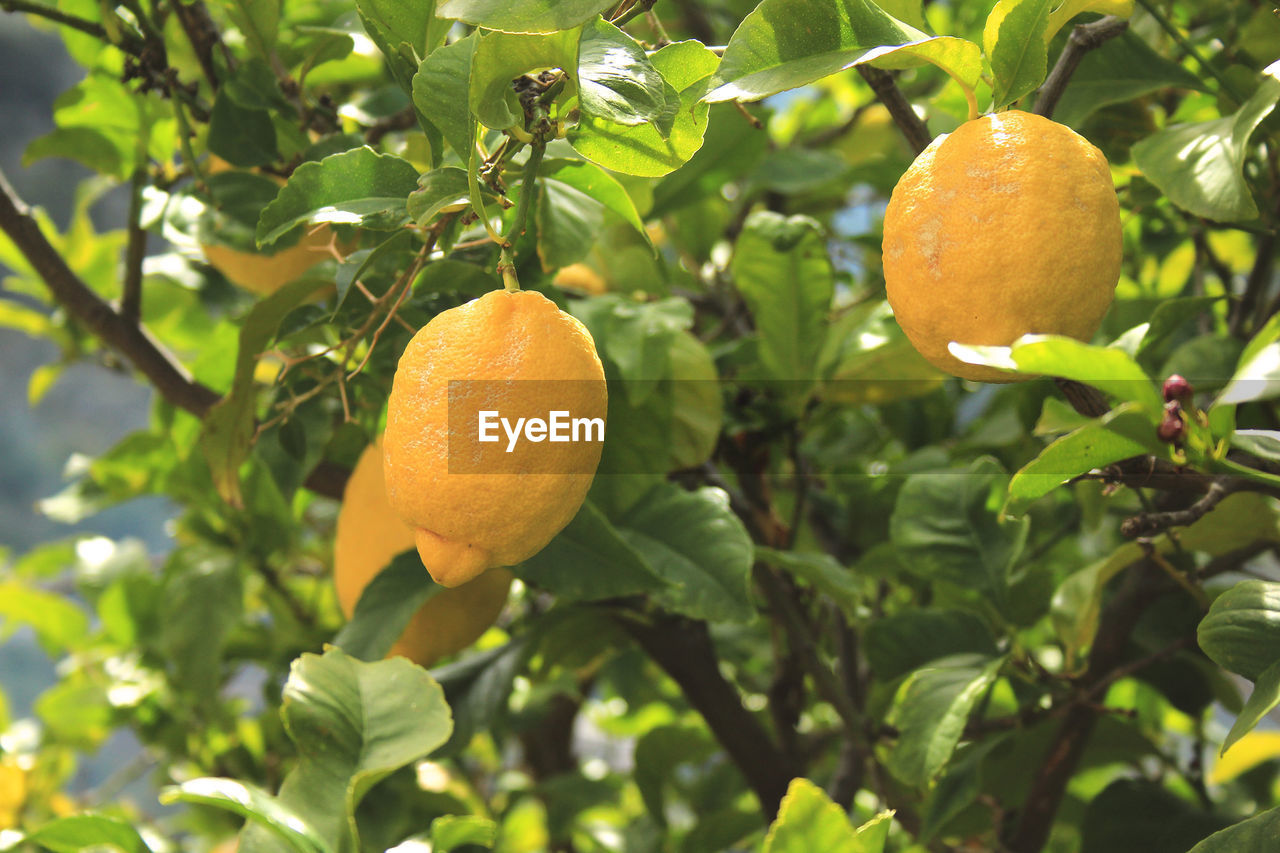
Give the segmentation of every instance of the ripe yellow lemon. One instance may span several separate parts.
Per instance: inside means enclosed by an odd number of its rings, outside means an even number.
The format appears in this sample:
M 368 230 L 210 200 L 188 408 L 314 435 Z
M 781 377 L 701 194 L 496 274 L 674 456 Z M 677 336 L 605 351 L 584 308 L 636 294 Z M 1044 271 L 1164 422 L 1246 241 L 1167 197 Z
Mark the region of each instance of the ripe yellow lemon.
M 221 272 L 229 281 L 249 291 L 265 296 L 294 280 L 325 259 L 333 257 L 330 247 L 334 242 L 333 232 L 328 225 L 322 225 L 303 236 L 296 244 L 272 254 L 262 254 L 240 251 L 221 245 L 202 245 L 201 248 L 209 265 Z
M 884 219 L 883 264 L 888 299 L 903 330 L 917 350 L 936 366 L 959 377 L 987 381 L 1011 381 L 1015 376 L 995 369 L 963 363 L 948 352 L 948 343 L 1006 346 L 1027 333 L 1056 334 L 1087 340 L 1095 333 L 1113 298 L 1120 271 L 1122 241 L 1118 202 L 1106 159 L 1098 149 L 1070 129 L 1040 116 L 1009 110 L 967 122 L 950 134 L 935 140 L 914 162 L 894 188 Z
M 395 515 L 388 502 L 384 485 L 382 452 L 378 444 L 371 444 L 360 457 L 347 484 L 337 522 L 334 556 L 334 578 L 339 604 L 349 619 L 365 587 L 397 554 L 414 547 L 414 532 Z M 494 569 L 459 587 L 438 592 L 417 611 L 388 655 L 402 655 L 425 668 L 470 646 L 495 622 L 508 596 L 513 577 L 506 569 Z
M 607 404 L 603 370 L 590 334 L 580 322 L 538 293 L 497 291 L 437 315 L 414 336 L 400 359 L 388 403 L 384 448 L 388 498 L 396 511 L 413 529 L 423 563 L 440 585 L 457 586 L 490 567 L 515 565 L 538 552 L 574 517 L 583 502 L 600 458 Z M 560 412 L 559 440 L 554 422 Z M 487 433 L 479 423 L 487 416 Z
M 606 281 L 595 269 L 584 263 L 575 263 L 560 269 L 554 277 L 552 283 L 558 287 L 577 291 L 591 295 L 599 295 L 605 293 L 607 289 Z

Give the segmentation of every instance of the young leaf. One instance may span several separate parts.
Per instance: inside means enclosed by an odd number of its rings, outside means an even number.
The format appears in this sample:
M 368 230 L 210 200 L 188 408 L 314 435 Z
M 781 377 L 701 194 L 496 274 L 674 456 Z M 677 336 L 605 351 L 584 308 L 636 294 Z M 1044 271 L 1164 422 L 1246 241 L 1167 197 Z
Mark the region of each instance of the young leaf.
M 719 57 L 697 41 L 690 40 L 667 45 L 648 58 L 672 92 L 667 93 L 667 109 L 675 113 L 669 131 L 664 135 L 655 122 L 628 125 L 585 113 L 569 132 L 568 139 L 575 149 L 589 160 L 614 171 L 646 177 L 660 177 L 680 168 L 702 146 L 707 127 L 709 105 L 701 101 L 707 83 L 719 64 Z
M 0 628 L 4 628 L 5 636 L 17 625 L 25 625 L 32 629 L 41 647 L 51 656 L 58 656 L 76 648 L 88 634 L 89 620 L 85 612 L 68 598 L 30 586 L 16 579 L 0 580 Z M 10 623 L 6 628 L 4 622 Z
M 231 779 L 204 777 L 190 780 L 179 785 L 165 788 L 159 794 L 159 801 L 166 806 L 177 802 L 194 803 L 225 809 L 267 828 L 298 853 L 331 853 L 331 847 L 295 812 L 268 793 L 253 785 Z
M 149 853 L 150 849 L 132 825 L 117 818 L 97 815 L 82 814 L 62 818 L 46 823 L 26 836 L 25 840 L 55 853 L 78 853 L 86 849 L 113 849 L 129 853 Z
M 471 111 L 484 126 L 495 129 L 505 129 L 514 125 L 524 127 L 524 112 L 511 85 L 513 79 L 533 70 L 558 68 L 575 79 L 578 65 L 578 47 L 581 29 L 577 28 L 546 35 L 517 35 L 500 32 L 482 32 L 473 53 L 469 83 L 469 102 Z M 461 150 L 470 151 L 471 145 L 467 146 Z
M 1047 71 L 1047 30 L 1054 0 L 1000 0 L 989 14 L 983 33 L 983 47 L 990 60 L 994 77 L 993 108 L 999 110 L 1036 88 L 1043 82 Z
M 443 18 L 455 19 L 478 27 L 510 33 L 552 33 L 573 28 L 613 5 L 613 0 L 443 0 L 438 13 Z
M 1045 40 L 1047 44 L 1069 20 L 1080 14 L 1089 12 L 1120 17 L 1129 17 L 1133 10 L 1133 0 L 1066 0 L 1051 13 L 1045 33 Z
M 431 847 L 432 853 L 448 853 L 458 847 L 473 845 L 492 848 L 497 840 L 497 824 L 489 819 L 473 815 L 444 815 L 433 820 L 430 827 Z
M 1174 204 L 1195 215 L 1223 222 L 1249 220 L 1258 217 L 1258 210 L 1242 172 L 1252 134 L 1280 100 L 1280 61 L 1264 68 L 1262 81 L 1255 93 L 1232 115 L 1209 121 L 1166 128 L 1137 143 L 1132 150 L 1134 160 L 1145 176 L 1170 198 Z
M 356 7 L 365 30 L 386 58 L 394 77 L 405 91 L 411 91 L 413 78 L 422 60 L 445 41 L 450 24 L 436 17 L 436 0 L 419 0 L 409 3 L 392 0 L 357 0 Z
M 444 210 L 469 205 L 469 180 L 466 170 L 454 167 L 445 167 L 425 173 L 419 177 L 418 188 L 409 195 L 406 204 L 407 211 L 411 219 L 421 227 L 427 226 Z
M 300 165 L 272 203 L 263 209 L 257 225 L 256 235 L 259 246 L 270 245 L 298 225 L 309 222 L 355 223 L 374 230 L 394 230 L 406 222 L 406 198 L 417 188 L 418 172 L 410 163 L 395 156 L 380 154 L 365 146 Z
M 809 779 L 798 777 L 792 780 L 780 805 L 778 814 L 764 841 L 761 853 L 811 853 L 818 850 L 827 853 L 882 853 L 893 812 L 883 812 L 855 831 L 846 812 Z
M 893 775 L 908 785 L 923 787 L 945 767 L 959 741 L 970 713 L 979 698 L 994 682 L 1003 659 L 971 654 L 957 654 L 936 661 L 911 673 L 898 689 L 887 721 L 898 728 L 898 741 L 888 761 L 888 768 Z

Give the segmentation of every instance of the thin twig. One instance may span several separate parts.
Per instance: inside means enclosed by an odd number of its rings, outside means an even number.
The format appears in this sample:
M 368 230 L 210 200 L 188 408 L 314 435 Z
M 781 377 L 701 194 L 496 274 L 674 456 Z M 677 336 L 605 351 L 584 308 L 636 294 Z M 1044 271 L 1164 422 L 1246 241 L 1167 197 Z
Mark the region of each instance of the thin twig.
M 916 153 L 922 152 L 934 138 L 924 121 L 918 116 L 897 85 L 892 75 L 885 71 L 861 63 L 857 69 L 889 112 L 894 121 Z
M 106 29 L 100 24 L 56 9 L 46 5 L 25 0 L 0 0 L 0 8 L 7 12 L 16 12 L 30 14 L 79 31 L 111 44 L 115 44 Z M 121 31 L 121 42 L 117 46 L 134 55 L 141 53 L 142 41 L 132 34 Z
M 128 215 L 128 234 L 126 247 L 120 313 L 125 322 L 137 324 L 141 316 L 141 292 L 143 266 L 147 245 L 147 233 L 140 223 L 143 191 L 146 177 L 145 160 L 135 168 L 131 184 L 130 208 Z
M 1207 491 L 1199 500 L 1186 509 L 1161 512 L 1144 512 L 1126 519 L 1120 526 L 1120 533 L 1128 538 L 1151 537 L 1174 527 L 1188 526 L 1198 520 L 1211 511 L 1226 497 L 1235 491 L 1241 490 L 1242 484 L 1238 481 L 1218 476 L 1211 482 Z
M 1041 88 L 1034 107 L 1034 112 L 1045 117 L 1050 117 L 1085 53 L 1096 48 L 1108 40 L 1121 34 L 1128 26 L 1128 21 L 1114 16 L 1106 16 L 1096 21 L 1076 26 L 1073 30 L 1054 67 Z

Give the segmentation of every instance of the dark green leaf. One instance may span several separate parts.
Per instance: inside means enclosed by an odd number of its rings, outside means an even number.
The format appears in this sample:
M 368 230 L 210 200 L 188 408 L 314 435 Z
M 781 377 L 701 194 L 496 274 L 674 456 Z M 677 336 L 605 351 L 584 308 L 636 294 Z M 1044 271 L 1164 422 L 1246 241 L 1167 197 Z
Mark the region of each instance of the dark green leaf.
M 853 573 L 830 555 L 777 550 L 772 548 L 756 547 L 757 558 L 797 576 L 816 589 L 831 598 L 848 616 L 854 616 L 863 597 L 859 584 Z M 868 626 L 868 630 L 880 623 L 876 622 Z
M 1191 842 L 1204 837 L 1225 823 L 1225 819 L 1208 814 L 1158 783 L 1142 779 L 1120 779 L 1111 783 L 1088 804 L 1082 824 L 1082 849 L 1098 853 L 1129 853 L 1139 849 L 1145 853 L 1183 853 Z
M 475 122 L 469 102 L 471 65 L 479 36 L 473 33 L 451 44 L 440 47 L 423 60 L 413 80 L 413 100 L 417 110 L 435 126 L 464 163 L 468 163 L 475 133 Z
M 248 109 L 236 103 L 225 90 L 218 95 L 211 115 L 208 139 L 209 150 L 233 165 L 243 167 L 261 166 L 274 162 L 279 156 L 274 125 L 269 112 L 264 109 Z
M 273 202 L 262 211 L 257 227 L 258 245 L 270 245 L 299 224 L 310 222 L 353 223 L 377 230 L 393 230 L 403 224 L 407 217 L 405 207 L 407 196 L 417 188 L 418 172 L 410 163 L 395 156 L 379 154 L 366 146 L 303 164 L 298 167 Z
M 190 690 L 202 701 L 213 701 L 222 679 L 222 652 L 228 633 L 237 625 L 242 613 L 242 590 L 239 568 L 230 554 L 202 546 L 193 546 L 176 550 L 167 563 L 161 605 L 163 612 L 182 616 L 163 620 L 161 646 L 174 670 L 176 683 Z
M 634 126 L 657 119 L 666 106 L 666 86 L 662 77 L 650 62 L 643 48 L 629 36 L 613 25 L 599 18 L 583 26 L 578 51 L 577 77 L 579 90 L 579 102 L 583 115 L 627 126 Z
M 960 610 L 910 609 L 868 622 L 864 638 L 865 652 L 869 665 L 878 680 L 888 682 L 940 658 L 957 653 L 971 653 L 992 657 L 998 652 L 989 630 L 977 616 Z
M 1242 851 L 1262 851 L 1268 849 L 1280 834 L 1280 808 L 1274 808 L 1221 830 L 1206 838 L 1191 849 L 1188 853 L 1242 853 Z
M 587 501 L 572 522 L 551 541 L 547 547 L 521 565 L 519 573 L 523 579 L 567 599 L 589 600 L 622 596 L 661 589 L 667 584 L 593 504 Z
M 398 555 L 370 581 L 361 594 L 351 619 L 333 640 L 333 644 L 357 659 L 368 661 L 380 660 L 387 654 L 419 608 L 443 588 L 434 583 L 424 567 L 416 550 L 409 550 Z
M 447 743 L 438 750 L 437 755 L 444 756 L 456 755 L 468 746 L 476 733 L 488 729 L 505 713 L 513 682 L 537 647 L 526 634 L 502 646 L 472 655 L 432 671 L 443 688 L 454 717 L 454 729 Z
M 1214 600 L 1208 612 L 1200 624 L 1197 633 L 1200 647 L 1216 663 L 1228 670 L 1255 681 L 1274 664 L 1280 661 L 1280 583 L 1257 580 L 1246 580 L 1238 583 Z
M 974 654 L 959 654 L 938 660 L 911 673 L 897 691 L 887 722 L 898 727 L 899 737 L 888 762 L 888 769 L 904 783 L 919 787 L 926 785 L 945 767 L 961 736 L 969 715 L 978 699 L 994 682 L 1003 659 Z
M 418 188 L 409 195 L 407 201 L 407 210 L 410 217 L 421 227 L 429 226 L 440 213 L 447 210 L 464 208 L 470 204 L 468 176 L 464 169 L 453 167 L 444 167 L 421 175 L 418 180 Z
M 1204 82 L 1181 66 L 1159 55 L 1141 38 L 1129 30 L 1085 53 L 1054 111 L 1053 120 L 1077 128 L 1089 114 L 1105 105 L 1127 101 L 1166 87 L 1204 91 Z
M 1219 755 L 1225 755 L 1228 749 L 1252 730 L 1273 709 L 1280 704 L 1280 657 L 1260 673 L 1248 700 L 1236 719 L 1223 742 Z

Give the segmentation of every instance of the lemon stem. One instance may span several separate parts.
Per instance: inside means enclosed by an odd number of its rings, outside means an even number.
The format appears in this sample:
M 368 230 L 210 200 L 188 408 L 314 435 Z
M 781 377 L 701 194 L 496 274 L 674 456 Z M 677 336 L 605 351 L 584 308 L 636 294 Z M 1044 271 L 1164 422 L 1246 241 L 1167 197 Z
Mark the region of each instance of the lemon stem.
M 529 156 L 525 164 L 520 187 L 520 196 L 511 225 L 501 242 L 502 247 L 499 263 L 499 269 L 503 276 L 505 290 L 516 291 L 520 289 L 514 270 L 514 254 L 512 250 L 515 242 L 524 231 L 532 199 L 535 193 L 537 176 L 545 150 L 545 143 L 539 135 L 531 146 Z

